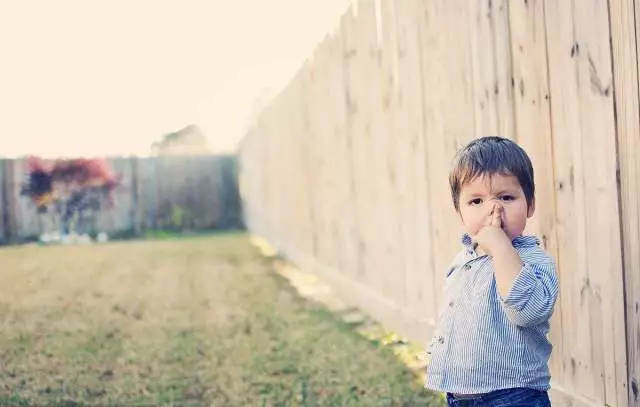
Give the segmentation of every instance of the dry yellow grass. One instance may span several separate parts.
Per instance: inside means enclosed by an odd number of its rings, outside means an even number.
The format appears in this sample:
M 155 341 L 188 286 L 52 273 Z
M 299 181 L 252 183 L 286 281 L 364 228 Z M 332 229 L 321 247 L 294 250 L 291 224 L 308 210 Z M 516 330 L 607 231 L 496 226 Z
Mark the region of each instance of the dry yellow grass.
M 226 233 L 195 238 L 124 242 L 87 246 L 27 246 L 0 248 L 3 284 L 0 288 L 0 404 L 29 405 L 422 405 L 440 400 L 414 384 L 411 373 L 389 351 L 357 334 L 351 327 L 319 305 L 300 298 L 282 277 L 272 271 L 272 260 L 259 255 L 244 233 Z

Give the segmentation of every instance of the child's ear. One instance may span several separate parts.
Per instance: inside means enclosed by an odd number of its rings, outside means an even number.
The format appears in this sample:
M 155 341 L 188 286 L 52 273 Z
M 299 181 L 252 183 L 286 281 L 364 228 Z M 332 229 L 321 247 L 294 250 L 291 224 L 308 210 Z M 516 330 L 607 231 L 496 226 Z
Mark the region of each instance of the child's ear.
M 535 199 L 532 199 L 532 201 L 530 205 L 528 206 L 527 217 L 528 218 L 532 217 L 535 211 Z

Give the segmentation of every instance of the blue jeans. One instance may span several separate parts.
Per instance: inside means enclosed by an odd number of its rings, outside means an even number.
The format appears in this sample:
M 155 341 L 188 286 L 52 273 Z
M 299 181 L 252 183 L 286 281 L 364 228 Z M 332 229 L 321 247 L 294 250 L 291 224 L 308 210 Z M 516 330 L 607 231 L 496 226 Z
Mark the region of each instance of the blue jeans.
M 551 405 L 547 392 L 528 388 L 511 388 L 509 389 L 502 389 L 491 392 L 477 398 L 471 399 L 457 399 L 450 393 L 446 393 L 447 402 L 449 406 L 462 407 L 550 407 Z

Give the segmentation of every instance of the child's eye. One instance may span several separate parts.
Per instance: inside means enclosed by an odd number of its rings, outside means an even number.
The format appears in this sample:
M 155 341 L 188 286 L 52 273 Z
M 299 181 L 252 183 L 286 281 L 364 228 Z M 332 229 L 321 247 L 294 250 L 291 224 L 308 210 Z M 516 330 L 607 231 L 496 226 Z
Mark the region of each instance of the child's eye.
M 508 195 L 504 195 L 503 197 L 502 195 L 502 200 L 509 201 L 513 200 L 515 198 L 512 196 Z
M 479 198 L 476 198 L 469 201 L 469 205 L 478 205 L 483 201 Z

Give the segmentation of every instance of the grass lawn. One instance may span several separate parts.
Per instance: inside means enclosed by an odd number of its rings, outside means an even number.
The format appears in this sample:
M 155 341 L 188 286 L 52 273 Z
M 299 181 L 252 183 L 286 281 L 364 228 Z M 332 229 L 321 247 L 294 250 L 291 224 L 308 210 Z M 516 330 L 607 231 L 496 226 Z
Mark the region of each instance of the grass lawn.
M 144 405 L 287 406 L 400 406 L 443 405 L 440 397 L 425 391 L 389 348 L 362 336 L 350 325 L 318 304 L 299 297 L 287 281 L 272 270 L 273 260 L 261 256 L 244 233 L 236 232 L 176 239 L 130 241 L 88 246 L 21 246 L 0 248 L 2 284 L 0 288 L 0 405 Z

